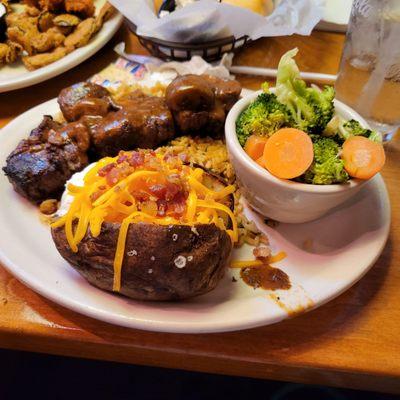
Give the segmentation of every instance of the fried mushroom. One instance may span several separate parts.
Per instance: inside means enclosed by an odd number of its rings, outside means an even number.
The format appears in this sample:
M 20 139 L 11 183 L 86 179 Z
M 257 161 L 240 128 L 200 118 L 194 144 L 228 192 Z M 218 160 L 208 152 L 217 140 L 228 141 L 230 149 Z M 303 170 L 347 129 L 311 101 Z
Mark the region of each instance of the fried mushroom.
M 65 9 L 68 13 L 77 14 L 83 17 L 84 18 L 86 18 L 94 16 L 95 10 L 93 0 L 65 0 Z
M 54 49 L 62 45 L 65 39 L 65 36 L 55 29 L 51 28 L 44 33 L 40 33 L 32 38 L 31 44 L 34 52 L 37 53 L 44 53 Z
M 100 30 L 105 21 L 106 21 L 112 16 L 115 11 L 115 9 L 110 3 L 106 2 L 100 10 L 98 14 L 95 19 L 96 28 L 96 32 Z
M 53 11 L 57 11 L 61 10 L 64 6 L 64 0 L 39 0 L 39 8 L 42 10 Z
M 24 64 L 28 70 L 34 70 L 42 67 L 52 63 L 62 58 L 67 55 L 71 50 L 63 46 L 62 47 L 58 47 L 51 52 L 43 53 L 30 56 L 23 57 L 22 60 Z
M 38 18 L 38 28 L 40 32 L 45 32 L 54 26 L 54 23 L 53 23 L 55 16 L 54 14 L 47 11 L 41 12 Z
M 0 43 L 0 65 L 3 64 L 7 64 L 15 62 L 19 56 L 23 49 L 22 48 L 18 43 L 10 42 L 12 41 L 8 41 L 5 43 Z
M 72 49 L 81 47 L 87 44 L 96 30 L 96 24 L 94 18 L 88 18 L 79 23 L 79 24 L 73 32 L 65 39 L 64 44 L 67 48 L 71 48 Z
M 80 18 L 74 15 L 70 14 L 63 14 L 56 16 L 53 22 L 60 32 L 67 36 L 70 34 L 81 21 Z

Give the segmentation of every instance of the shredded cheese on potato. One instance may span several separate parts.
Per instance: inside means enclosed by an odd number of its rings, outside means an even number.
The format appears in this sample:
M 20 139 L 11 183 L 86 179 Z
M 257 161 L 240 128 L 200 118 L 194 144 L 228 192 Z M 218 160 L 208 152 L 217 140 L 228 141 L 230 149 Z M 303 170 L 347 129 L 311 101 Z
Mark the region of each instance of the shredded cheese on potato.
M 160 225 L 179 225 L 214 224 L 219 228 L 226 231 L 233 243 L 238 240 L 238 226 L 233 211 L 222 202 L 226 197 L 234 193 L 236 189 L 234 185 L 226 186 L 220 190 L 213 190 L 204 184 L 203 179 L 206 175 L 202 169 L 185 165 L 177 158 L 171 163 L 160 154 L 132 152 L 121 152 L 119 156 L 113 158 L 107 157 L 99 161 L 85 174 L 83 186 L 67 184 L 67 191 L 73 199 L 67 213 L 52 224 L 53 228 L 64 226 L 67 241 L 72 251 L 77 252 L 79 244 L 89 230 L 93 237 L 99 236 L 104 222 L 115 222 L 120 223 L 120 227 L 114 260 L 114 270 L 113 291 L 120 291 L 122 267 L 124 258 L 126 239 L 130 224 L 142 222 Z M 165 182 L 168 177 L 175 177 L 185 189 L 184 208 L 181 214 L 177 212 L 163 215 L 151 193 L 146 192 L 148 185 Z M 141 164 L 133 166 L 126 161 L 133 153 L 141 154 L 145 157 L 149 157 L 149 164 Z M 145 192 L 152 201 L 144 202 L 137 197 L 140 191 Z M 231 229 L 227 228 L 223 215 L 227 216 L 231 222 Z M 116 177 L 107 174 L 117 173 Z

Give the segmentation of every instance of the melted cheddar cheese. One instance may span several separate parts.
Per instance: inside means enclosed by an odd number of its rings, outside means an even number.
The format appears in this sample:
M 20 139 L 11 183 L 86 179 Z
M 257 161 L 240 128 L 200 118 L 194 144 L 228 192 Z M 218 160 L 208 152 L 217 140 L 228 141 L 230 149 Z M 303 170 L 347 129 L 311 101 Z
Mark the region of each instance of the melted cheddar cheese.
M 226 231 L 233 243 L 238 240 L 238 229 L 236 219 L 232 211 L 223 201 L 236 190 L 234 185 L 225 186 L 220 190 L 213 190 L 204 184 L 204 170 L 186 165 L 177 157 L 166 158 L 162 155 L 144 151 L 137 152 L 122 152 L 115 158 L 107 157 L 99 161 L 85 174 L 82 186 L 67 184 L 67 192 L 73 199 L 66 214 L 61 217 L 52 224 L 53 228 L 64 226 L 67 241 L 72 251 L 77 252 L 79 244 L 89 229 L 93 237 L 99 236 L 104 222 L 120 222 L 120 227 L 114 260 L 114 270 L 113 291 L 120 291 L 121 283 L 121 271 L 125 253 L 125 245 L 130 223 L 143 222 L 161 225 L 178 225 L 214 224 L 219 228 Z M 229 230 L 226 223 L 227 217 L 231 221 Z

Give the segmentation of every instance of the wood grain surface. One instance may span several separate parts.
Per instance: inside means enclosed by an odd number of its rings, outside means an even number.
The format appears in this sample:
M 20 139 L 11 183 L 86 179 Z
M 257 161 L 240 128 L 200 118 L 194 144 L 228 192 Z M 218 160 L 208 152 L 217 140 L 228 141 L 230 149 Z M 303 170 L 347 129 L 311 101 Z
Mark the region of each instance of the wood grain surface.
M 77 314 L 59 306 L 36 294 L 0 268 L 0 347 L 8 348 L 165 367 L 253 377 L 366 389 L 379 391 L 400 393 L 400 205 L 400 192 L 398 174 L 400 170 L 400 142 L 395 140 L 387 146 L 388 161 L 383 173 L 390 195 L 392 207 L 392 226 L 387 246 L 375 266 L 358 284 L 336 299 L 316 310 L 278 324 L 245 331 L 222 334 L 182 335 L 147 332 L 112 326 Z M 302 70 L 330 73 L 337 72 L 344 37 L 340 34 L 314 32 L 311 37 L 291 37 L 258 40 L 235 58 L 235 64 L 271 67 L 275 67 L 283 52 L 295 46 L 300 48 L 299 65 Z M 110 63 L 116 57 L 111 48 L 122 39 L 127 42 L 129 52 L 146 53 L 124 26 L 113 40 L 91 59 L 58 77 L 32 87 L 0 95 L 0 127 L 32 107 L 56 96 L 63 87 L 87 78 Z M 257 89 L 262 80 L 256 77 L 238 76 L 244 87 Z

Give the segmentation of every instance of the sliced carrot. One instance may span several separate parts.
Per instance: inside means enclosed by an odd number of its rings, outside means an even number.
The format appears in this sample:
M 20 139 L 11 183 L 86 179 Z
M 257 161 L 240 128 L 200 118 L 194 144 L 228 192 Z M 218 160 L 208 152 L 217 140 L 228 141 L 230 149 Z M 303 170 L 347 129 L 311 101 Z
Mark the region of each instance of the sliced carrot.
M 257 160 L 259 158 L 263 155 L 264 148 L 268 138 L 259 136 L 257 135 L 251 135 L 247 140 L 245 144 L 244 150 L 253 160 Z
M 282 128 L 272 135 L 267 142 L 264 149 L 263 156 L 265 167 L 270 173 L 279 178 L 286 179 L 291 179 L 302 175 L 312 164 L 314 155 L 312 142 L 309 136 L 304 132 L 300 130 L 292 128 Z
M 255 160 L 257 164 L 258 164 L 262 167 L 265 168 L 264 159 L 262 156 L 261 157 L 256 160 Z
M 352 136 L 344 142 L 341 158 L 343 159 L 345 168 L 348 173 L 351 177 L 362 179 L 368 179 L 372 177 L 382 169 L 385 163 L 385 153 L 383 147 L 380 143 L 374 142 L 362 136 Z

